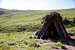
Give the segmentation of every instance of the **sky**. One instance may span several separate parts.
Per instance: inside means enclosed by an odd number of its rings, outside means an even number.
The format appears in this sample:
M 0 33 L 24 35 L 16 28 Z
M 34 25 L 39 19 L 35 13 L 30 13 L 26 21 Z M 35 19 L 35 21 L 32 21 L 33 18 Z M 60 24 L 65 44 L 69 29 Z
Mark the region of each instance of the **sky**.
M 11 9 L 25 10 L 45 10 L 58 9 L 62 9 L 71 8 L 75 8 L 75 0 L 0 0 L 0 8 Z

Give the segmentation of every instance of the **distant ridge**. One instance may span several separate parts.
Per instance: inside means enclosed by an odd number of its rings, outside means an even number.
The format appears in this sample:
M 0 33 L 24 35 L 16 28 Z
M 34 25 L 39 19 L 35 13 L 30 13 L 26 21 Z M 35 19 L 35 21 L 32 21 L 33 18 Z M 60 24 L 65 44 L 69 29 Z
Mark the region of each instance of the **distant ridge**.
M 9 9 L 0 8 L 0 11 L 7 11 Z
M 75 10 L 75 8 L 69 8 L 67 9 L 52 9 L 55 10 Z M 10 9 L 0 8 L 0 11 L 6 11 L 10 10 Z M 25 11 L 27 10 L 23 10 L 11 9 L 12 12 L 13 11 Z
M 20 15 L 19 14 L 23 15 L 29 13 L 36 12 L 40 14 L 41 13 L 46 13 L 47 11 L 47 13 L 51 11 L 59 11 L 57 12 L 66 11 L 75 11 L 75 8 L 64 9 L 52 10 L 18 10 L 12 9 L 12 10 L 1 8 L 0 9 L 0 16 L 6 16 L 14 14 L 12 15 L 16 14 Z

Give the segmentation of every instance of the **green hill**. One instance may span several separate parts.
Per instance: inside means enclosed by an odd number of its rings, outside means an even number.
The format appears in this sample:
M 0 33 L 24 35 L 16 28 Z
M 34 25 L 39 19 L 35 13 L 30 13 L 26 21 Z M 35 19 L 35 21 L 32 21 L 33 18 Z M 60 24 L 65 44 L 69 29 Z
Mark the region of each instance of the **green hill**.
M 11 31 L 9 32 L 14 31 L 18 31 L 18 29 L 25 29 L 27 31 L 34 31 L 38 29 L 41 25 L 41 21 L 43 21 L 41 19 L 47 14 L 51 11 L 54 11 L 52 10 L 12 10 L 0 9 L 5 12 L 5 16 L 4 13 L 1 17 L 0 15 L 0 31 L 6 32 L 4 31 Z M 61 10 L 54 10 L 60 12 L 64 19 L 65 18 L 66 18 L 70 20 L 74 20 L 72 19 L 75 18 L 75 14 L 73 13 L 75 13 L 75 9 L 65 9 Z
M 44 50 L 45 49 L 50 50 L 52 48 L 60 48 L 65 44 L 60 43 L 62 42 L 58 42 L 54 43 L 53 41 L 50 45 L 50 42 L 45 40 L 46 41 L 41 40 L 41 41 L 38 39 L 36 39 L 35 32 L 41 28 L 42 24 L 41 25 L 42 19 L 45 15 L 46 15 L 51 11 L 55 11 L 53 10 L 12 10 L 0 9 L 1 12 L 5 12 L 4 13 L 0 15 L 0 50 L 35 50 L 36 47 L 38 50 Z M 55 10 L 56 11 L 60 13 L 63 17 L 63 19 L 66 19 L 72 22 L 74 21 L 75 15 L 75 9 L 73 8 L 74 9 L 69 9 Z M 67 32 L 74 32 L 75 34 L 75 23 L 72 23 L 68 25 L 65 25 Z

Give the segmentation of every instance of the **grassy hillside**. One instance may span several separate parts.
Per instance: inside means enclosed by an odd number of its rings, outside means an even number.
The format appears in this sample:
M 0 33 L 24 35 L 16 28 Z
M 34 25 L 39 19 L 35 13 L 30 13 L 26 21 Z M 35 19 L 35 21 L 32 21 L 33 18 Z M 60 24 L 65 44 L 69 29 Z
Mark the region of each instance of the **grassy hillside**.
M 23 10 L 25 11 L 21 10 L 3 10 L 5 9 L 1 10 L 0 11 L 6 12 L 2 15 L 0 15 L 0 50 L 7 50 L 5 49 L 10 50 L 34 50 L 36 48 L 40 49 L 38 50 L 43 50 L 47 48 L 48 50 L 52 47 L 61 48 L 62 45 L 64 45 L 59 42 L 52 44 L 51 44 L 48 42 L 44 41 L 43 44 L 39 44 L 40 42 L 39 43 L 37 38 L 36 40 L 35 33 L 38 29 L 39 31 L 39 28 L 42 26 L 41 21 L 42 23 L 42 18 L 50 12 L 52 10 Z M 57 10 L 63 17 L 64 20 L 65 18 L 70 21 L 74 21 L 73 20 L 75 17 L 75 9 L 65 9 L 67 10 L 63 9 L 65 10 Z M 67 25 L 65 26 L 68 32 L 75 32 L 75 26 L 74 28 L 75 25 L 71 25 L 69 26 Z M 66 27 L 67 26 L 69 27 Z
M 27 31 L 34 31 L 38 29 L 41 25 L 42 18 L 47 14 L 51 11 L 50 10 L 44 11 L 46 10 L 25 10 L 27 11 L 19 10 L 6 10 L 8 11 L 4 11 L 6 12 L 4 13 L 8 15 L 0 16 L 0 31 L 6 32 L 4 31 L 11 31 L 9 32 L 14 31 L 18 31 L 18 29 L 23 29 L 23 28 Z M 67 18 L 67 19 L 72 21 L 74 19 L 75 15 L 74 12 L 75 14 L 75 9 L 71 10 L 73 9 L 70 9 L 66 10 L 58 10 L 58 12 L 60 12 L 63 17 L 63 18 Z

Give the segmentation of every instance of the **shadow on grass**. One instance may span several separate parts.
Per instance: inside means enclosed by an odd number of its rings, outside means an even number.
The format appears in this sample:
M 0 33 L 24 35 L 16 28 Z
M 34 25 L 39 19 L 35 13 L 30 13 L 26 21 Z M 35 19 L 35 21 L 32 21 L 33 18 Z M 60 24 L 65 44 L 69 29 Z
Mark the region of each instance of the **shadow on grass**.
M 68 50 L 69 48 L 68 49 L 65 45 L 69 46 L 71 46 L 75 47 L 75 34 L 73 33 L 69 33 L 70 38 L 68 39 L 61 40 L 63 39 L 59 40 L 54 40 L 56 41 L 52 40 L 54 42 L 62 42 L 60 43 L 64 44 L 64 46 L 61 46 L 61 50 L 62 49 Z M 53 49 L 57 49 L 59 48 L 55 48 Z M 74 38 L 71 38 L 72 37 Z
M 62 42 L 62 43 L 66 45 L 75 46 L 75 34 L 73 33 L 69 33 L 70 38 L 60 42 Z

